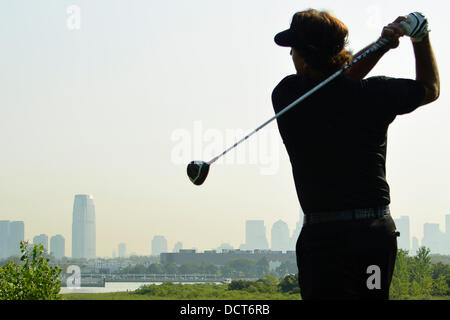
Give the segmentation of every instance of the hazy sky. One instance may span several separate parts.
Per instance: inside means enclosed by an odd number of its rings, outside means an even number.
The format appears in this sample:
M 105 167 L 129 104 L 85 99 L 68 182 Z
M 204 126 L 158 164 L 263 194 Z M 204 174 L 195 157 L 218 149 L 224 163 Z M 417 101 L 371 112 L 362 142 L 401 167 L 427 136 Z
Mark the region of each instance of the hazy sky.
M 347 24 L 350 30 L 349 47 L 356 51 L 378 38 L 383 27 L 398 16 L 419 10 L 429 16 L 432 42 L 440 69 L 442 94 L 438 101 L 397 119 L 389 129 L 387 172 L 391 190 L 393 216 L 410 215 L 413 234 L 421 240 L 424 222 L 440 223 L 443 232 L 444 214 L 450 214 L 450 147 L 450 116 L 447 78 L 449 74 L 448 5 L 442 1 L 364 1 L 186 0 L 167 1 L 139 0 L 32 1 L 4 0 L 0 2 L 0 220 L 24 220 L 27 240 L 42 232 L 49 235 L 62 234 L 66 240 L 66 256 L 71 254 L 72 207 L 75 193 L 93 194 L 96 208 L 98 256 L 110 256 L 119 243 L 126 242 L 128 253 L 149 254 L 152 236 L 163 235 L 167 238 L 170 251 L 178 240 L 187 248 L 210 249 L 226 242 L 237 248 L 245 239 L 245 219 L 261 219 L 265 221 L 269 242 L 272 224 L 282 218 L 293 231 L 300 211 L 292 177 L 290 163 L 274 122 L 211 168 L 210 176 L 201 188 L 192 185 L 186 175 L 186 164 L 191 160 L 209 160 L 243 135 L 274 115 L 270 98 L 273 88 L 283 77 L 294 72 L 288 49 L 277 47 L 272 40 L 276 33 L 287 28 L 294 13 L 308 8 L 327 9 Z M 370 75 L 414 78 L 414 56 L 409 39 L 403 38 L 399 48 L 388 53 Z

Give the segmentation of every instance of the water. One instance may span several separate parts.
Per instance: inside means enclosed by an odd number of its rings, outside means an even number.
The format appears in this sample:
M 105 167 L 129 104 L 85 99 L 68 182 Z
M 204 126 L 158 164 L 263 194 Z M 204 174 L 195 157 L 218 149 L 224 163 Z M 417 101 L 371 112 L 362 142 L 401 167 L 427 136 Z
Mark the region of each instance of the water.
M 76 288 L 62 287 L 60 292 L 61 294 L 72 293 L 105 293 L 129 291 L 133 291 L 144 285 L 156 284 L 158 285 L 163 283 L 161 282 L 106 282 L 104 287 L 86 287 Z M 195 282 L 184 283 L 182 281 L 181 284 L 194 284 Z M 219 284 L 221 283 L 216 283 Z
M 136 282 L 106 282 L 104 287 L 84 287 L 78 288 L 62 287 L 60 292 L 61 294 L 70 293 L 105 293 L 125 291 L 133 291 L 146 284 L 162 284 L 160 283 Z

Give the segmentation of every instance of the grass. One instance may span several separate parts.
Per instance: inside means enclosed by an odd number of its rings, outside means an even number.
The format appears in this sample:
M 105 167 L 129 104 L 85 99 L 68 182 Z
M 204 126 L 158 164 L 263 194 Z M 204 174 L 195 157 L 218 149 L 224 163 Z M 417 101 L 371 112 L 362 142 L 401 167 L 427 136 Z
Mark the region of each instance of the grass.
M 228 285 L 206 284 L 191 284 L 187 285 L 179 284 L 167 283 L 160 285 L 147 285 L 135 291 L 129 292 L 101 293 L 73 293 L 63 294 L 64 300 L 300 300 L 300 295 L 297 293 L 291 294 L 272 291 L 273 292 L 261 292 L 256 289 L 249 289 L 254 292 L 243 290 L 228 290 Z
M 199 296 L 195 298 L 182 298 L 175 296 L 166 296 L 166 297 L 150 295 L 137 295 L 132 293 L 126 292 L 116 292 L 114 293 L 85 293 L 67 294 L 63 294 L 64 300 L 301 300 L 298 294 L 291 295 L 275 294 L 263 294 L 247 295 L 226 297 L 226 296 L 219 297 L 203 296 Z
M 147 285 L 135 291 L 107 293 L 73 293 L 63 294 L 63 300 L 301 300 L 300 293 L 282 293 L 274 287 L 260 288 L 255 287 L 241 290 L 229 290 L 228 285 L 206 284 L 192 284 L 186 285 L 180 284 L 167 283 L 160 285 Z M 395 300 L 450 300 L 450 296 L 415 297 L 407 296 Z
M 128 292 L 117 292 L 113 293 L 86 293 L 66 294 L 62 295 L 64 300 L 302 300 L 298 294 L 287 295 L 285 294 L 261 294 L 247 295 L 243 294 L 238 296 L 230 296 L 232 297 L 222 296 L 215 297 L 207 296 L 199 296 L 195 298 L 182 298 L 175 296 L 164 297 L 152 295 L 139 295 Z M 450 296 L 432 296 L 431 298 L 425 300 L 450 300 Z M 424 300 L 422 297 L 408 297 L 402 300 Z

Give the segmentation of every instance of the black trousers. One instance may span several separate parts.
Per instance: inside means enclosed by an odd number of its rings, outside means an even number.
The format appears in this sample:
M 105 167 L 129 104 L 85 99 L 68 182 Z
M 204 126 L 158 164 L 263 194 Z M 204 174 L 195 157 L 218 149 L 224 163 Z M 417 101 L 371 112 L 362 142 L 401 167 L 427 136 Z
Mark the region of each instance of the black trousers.
M 376 299 L 387 300 L 389 296 L 389 288 L 392 278 L 397 251 L 397 236 L 395 224 L 390 215 L 379 218 L 363 220 L 331 222 L 303 226 L 297 242 L 296 250 L 299 273 L 299 282 L 301 295 L 303 300 L 367 300 Z

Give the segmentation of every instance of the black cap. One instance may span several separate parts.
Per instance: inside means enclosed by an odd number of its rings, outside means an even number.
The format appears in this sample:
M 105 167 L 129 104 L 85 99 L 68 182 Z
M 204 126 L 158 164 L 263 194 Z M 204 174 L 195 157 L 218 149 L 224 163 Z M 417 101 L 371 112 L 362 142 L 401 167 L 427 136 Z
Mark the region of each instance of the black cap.
M 277 45 L 284 47 L 291 47 L 302 50 L 314 55 L 334 55 L 341 51 L 345 46 L 345 42 L 343 43 L 337 44 L 333 47 L 328 46 L 332 43 L 327 43 L 326 47 L 324 45 L 318 42 L 320 37 L 316 37 L 313 32 L 306 32 L 308 27 L 302 27 L 295 23 L 295 15 L 289 29 L 282 31 L 275 35 L 274 40 Z M 313 37 L 310 35 L 313 34 Z
M 295 32 L 291 29 L 287 29 L 277 34 L 276 35 L 274 39 L 275 43 L 280 46 L 285 47 L 295 47 L 299 45 Z

